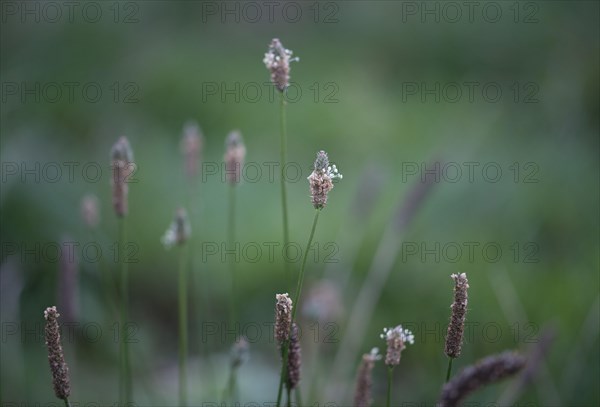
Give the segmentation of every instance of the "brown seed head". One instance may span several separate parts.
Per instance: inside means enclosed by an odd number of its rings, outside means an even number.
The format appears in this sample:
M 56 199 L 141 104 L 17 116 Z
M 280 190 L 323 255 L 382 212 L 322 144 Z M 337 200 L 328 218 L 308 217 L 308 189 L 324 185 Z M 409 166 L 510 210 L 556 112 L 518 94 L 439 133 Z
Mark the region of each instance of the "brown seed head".
M 389 366 L 395 366 L 399 365 L 402 351 L 406 348 L 406 344 L 414 344 L 414 336 L 410 330 L 404 328 L 400 325 L 393 328 L 384 328 L 383 334 L 379 336 L 387 341 L 387 349 L 385 361 L 385 364 Z
M 499 355 L 490 356 L 466 368 L 443 386 L 439 407 L 451 407 L 458 406 L 462 400 L 472 392 L 486 385 L 496 382 L 513 375 L 520 371 L 525 365 L 525 358 L 514 352 L 507 351 Z
M 226 141 L 226 151 L 224 156 L 226 180 L 229 184 L 234 185 L 240 182 L 241 178 L 241 173 L 246 153 L 246 149 L 244 145 L 241 133 L 237 129 L 228 134 Z
M 335 165 L 330 165 L 327 153 L 324 151 L 319 151 L 316 158 L 313 171 L 308 178 L 311 194 L 311 199 L 315 209 L 321 209 L 325 207 L 327 203 L 328 193 L 334 188 L 333 179 L 337 178 L 342 179 L 343 176 L 339 173 Z
M 134 169 L 133 158 L 133 154 L 129 143 L 126 137 L 121 137 L 113 146 L 111 152 L 112 167 L 113 175 L 112 179 L 113 193 L 113 204 L 115 212 L 118 217 L 124 217 L 128 211 L 128 178 L 132 173 Z
M 97 197 L 92 194 L 88 194 L 82 198 L 81 205 L 81 216 L 85 223 L 90 229 L 95 229 L 99 222 L 99 202 Z
M 287 293 L 282 294 L 276 294 L 276 300 L 277 300 L 275 312 L 275 326 L 274 330 L 276 339 L 279 345 L 284 344 L 289 339 L 292 320 L 291 321 L 293 307 L 292 302 Z
M 379 350 L 377 348 L 373 348 L 371 352 L 363 355 L 361 364 L 360 364 L 357 375 L 354 399 L 354 406 L 359 407 L 369 407 L 372 402 L 371 392 L 372 382 L 372 371 L 377 360 L 381 359 L 381 355 L 378 354 Z
M 45 340 L 48 351 L 48 358 L 53 380 L 53 385 L 56 397 L 65 400 L 70 396 L 70 391 L 69 370 L 64 358 L 64 354 L 61 344 L 60 332 L 57 319 L 60 315 L 55 306 L 47 308 L 44 312 L 44 318 L 46 319 L 45 336 Z
M 300 381 L 301 373 L 301 349 L 299 339 L 298 331 L 298 327 L 295 321 L 292 325 L 289 348 L 288 361 L 288 369 L 287 386 L 289 389 L 293 389 L 297 387 Z
M 292 58 L 293 51 L 284 48 L 280 40 L 275 38 L 272 41 L 269 46 L 268 52 L 264 56 L 263 62 L 271 74 L 271 80 L 278 90 L 282 92 L 289 86 L 290 76 L 289 74 L 290 70 L 290 62 L 299 61 L 299 58 Z
M 467 307 L 468 298 L 467 291 L 469 287 L 467 277 L 465 273 L 453 274 L 451 276 L 455 283 L 454 294 L 454 301 L 451 307 L 452 311 L 451 318 L 448 328 L 445 345 L 445 351 L 446 355 L 452 358 L 456 358 L 460 356 L 464 330 L 465 318 Z
M 182 208 L 179 208 L 173 221 L 163 236 L 161 240 L 167 249 L 175 245 L 182 245 L 191 237 L 191 225 L 186 210 Z
M 231 364 L 232 368 L 236 369 L 242 365 L 248 358 L 249 354 L 249 343 L 244 337 L 240 337 L 235 343 L 232 347 L 230 352 L 231 358 Z
M 198 165 L 203 145 L 203 138 L 201 130 L 197 123 L 193 122 L 189 122 L 184 125 L 181 143 L 181 149 L 185 162 L 185 171 L 188 178 L 192 179 L 197 175 L 198 169 Z

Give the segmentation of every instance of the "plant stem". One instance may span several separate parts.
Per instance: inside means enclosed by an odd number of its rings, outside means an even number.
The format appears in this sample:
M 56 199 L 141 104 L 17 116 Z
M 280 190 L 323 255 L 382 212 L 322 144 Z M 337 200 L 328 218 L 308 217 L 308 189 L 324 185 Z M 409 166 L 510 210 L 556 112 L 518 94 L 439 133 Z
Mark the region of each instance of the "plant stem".
M 280 380 L 278 389 L 277 402 L 277 407 L 280 407 L 281 403 L 283 384 L 287 379 L 288 370 L 287 369 L 287 365 L 289 345 L 289 340 L 284 342 L 281 346 L 282 346 L 282 364 L 280 376 Z
M 316 209 L 314 218 L 308 242 L 304 253 L 303 254 L 303 259 L 294 300 L 293 302 L 292 319 L 292 325 L 290 331 L 290 338 L 291 336 L 291 330 L 293 327 L 293 323 L 295 320 L 296 312 L 299 307 L 299 299 L 303 284 L 304 272 L 309 251 L 314 235 L 320 212 L 320 209 Z M 277 403 L 277 407 L 280 407 L 282 389 L 284 381 L 287 379 L 287 370 L 288 358 L 289 340 L 282 345 L 283 348 L 282 367 L 279 386 Z
M 179 259 L 179 406 L 187 406 L 187 370 L 186 366 L 187 358 L 188 336 L 187 315 L 187 276 L 186 253 L 186 246 L 185 244 L 180 248 Z
M 387 397 L 386 406 L 389 407 L 391 406 L 391 396 L 392 390 L 393 372 L 394 366 L 388 366 L 388 371 L 387 392 Z
M 68 399 L 69 398 L 65 398 L 64 400 L 63 398 L 65 405 L 65 407 L 71 407 L 71 405 Z
M 291 390 L 289 386 L 285 386 L 287 387 L 287 407 L 291 407 Z
M 280 175 L 281 191 L 282 212 L 283 218 L 283 226 L 284 252 L 289 248 L 289 229 L 288 220 L 287 199 L 285 173 L 287 157 L 287 155 L 286 109 L 285 108 L 286 104 L 284 92 L 280 92 L 280 135 L 281 139 L 280 162 L 280 167 L 281 171 Z M 284 255 L 285 264 L 286 278 L 291 280 L 291 276 L 288 263 Z
M 120 394 L 121 400 L 121 405 L 128 404 L 131 399 L 131 376 L 129 356 L 129 350 L 127 338 L 128 303 L 129 303 L 128 286 L 128 263 L 125 257 L 126 237 L 126 222 L 124 217 L 119 218 L 119 231 L 118 254 L 121 265 L 120 282 L 121 299 L 120 304 L 120 327 L 120 358 L 121 380 Z
M 446 382 L 448 382 L 449 381 L 451 374 L 453 358 L 449 358 L 448 369 L 447 367 Z
M 303 254 L 303 259 L 299 276 L 298 281 L 295 297 L 293 302 L 292 319 L 292 324 L 295 320 L 296 313 L 299 307 L 299 302 L 301 291 L 303 286 L 304 274 L 308 253 L 310 249 L 315 232 L 319 216 L 321 209 L 316 209 L 312 227 L 306 249 Z
M 235 248 L 235 200 L 236 196 L 235 192 L 236 186 L 235 184 L 230 184 L 229 189 L 229 206 L 228 229 L 228 250 L 234 250 L 234 259 L 229 261 L 230 276 L 231 282 L 230 309 L 230 329 L 234 329 L 236 321 L 236 279 L 235 272 L 237 257 L 237 252 Z

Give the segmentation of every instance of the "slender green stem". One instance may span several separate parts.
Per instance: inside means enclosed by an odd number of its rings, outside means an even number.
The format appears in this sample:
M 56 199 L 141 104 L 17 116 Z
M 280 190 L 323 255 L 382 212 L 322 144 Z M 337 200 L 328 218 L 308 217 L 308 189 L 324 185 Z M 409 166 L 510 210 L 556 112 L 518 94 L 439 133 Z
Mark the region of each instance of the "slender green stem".
M 281 344 L 282 350 L 282 364 L 280 376 L 280 380 L 278 389 L 277 402 L 277 407 L 280 407 L 281 403 L 282 394 L 283 386 L 284 382 L 287 381 L 287 376 L 288 372 L 287 365 L 289 346 L 289 340 Z
M 120 280 L 120 292 L 121 296 L 120 307 L 120 358 L 121 382 L 120 391 L 121 405 L 128 404 L 131 399 L 131 387 L 132 389 L 130 362 L 129 359 L 129 348 L 127 338 L 128 304 L 129 303 L 128 286 L 128 261 L 125 254 L 126 242 L 126 222 L 124 217 L 119 218 L 119 231 L 118 254 L 121 265 Z
M 179 259 L 179 406 L 187 406 L 187 369 L 186 365 L 187 359 L 188 335 L 187 300 L 187 279 L 186 246 L 185 244 L 180 248 Z
M 453 358 L 449 358 L 448 369 L 447 367 L 446 382 L 450 381 L 449 380 L 451 375 L 452 367 Z
M 303 254 L 303 258 L 293 305 L 292 316 L 292 327 L 295 320 L 296 313 L 299 306 L 299 300 L 303 284 L 304 274 L 308 253 L 313 240 L 319 216 L 321 210 L 317 208 L 314 218 L 308 242 L 305 250 Z M 287 380 L 287 370 L 288 358 L 289 340 L 282 345 L 283 350 L 282 365 L 277 402 L 277 407 L 279 407 L 281 402 L 282 389 L 284 381 Z M 291 336 L 291 330 L 290 332 L 290 338 Z
M 64 398 L 65 407 L 71 407 L 71 405 L 68 399 L 69 398 Z
M 289 232 L 288 217 L 287 198 L 285 174 L 287 159 L 287 141 L 286 110 L 285 108 L 286 104 L 284 92 L 280 92 L 280 134 L 281 138 L 280 163 L 280 168 L 281 200 L 282 204 L 283 226 L 284 251 L 288 249 L 289 245 Z M 285 264 L 286 278 L 291 280 L 290 268 L 287 260 L 285 260 Z
M 287 407 L 291 407 L 291 390 L 289 386 L 287 386 Z
M 394 366 L 388 366 L 388 371 L 387 392 L 387 397 L 386 406 L 389 407 L 391 406 L 392 383 L 393 379 L 393 372 Z
M 232 366 L 231 369 L 228 384 L 228 389 L 229 401 L 233 402 L 234 404 L 237 400 L 237 368 L 236 368 Z
M 235 246 L 235 223 L 236 219 L 235 214 L 235 201 L 236 195 L 235 193 L 236 185 L 232 183 L 229 187 L 229 207 L 228 230 L 228 250 L 233 250 L 234 254 L 233 260 L 229 259 L 229 264 L 231 284 L 230 307 L 230 329 L 235 329 L 236 318 L 237 314 L 236 305 L 236 277 L 235 273 L 237 257 L 237 252 Z
M 107 308 L 109 308 L 109 314 L 110 320 L 113 320 L 118 314 L 115 297 L 116 292 L 116 286 L 112 270 L 106 269 L 102 256 L 99 256 L 99 260 L 97 266 L 97 268 L 101 278 L 103 286 L 105 299 Z M 93 230 L 90 230 L 90 241 L 100 245 L 99 240 Z
M 296 321 L 295 320 L 296 313 L 299 307 L 299 300 L 303 285 L 304 275 L 306 263 L 308 257 L 308 253 L 310 249 L 315 232 L 319 216 L 321 209 L 316 209 L 314 218 L 308 242 L 305 250 L 303 254 L 303 258 L 296 291 L 295 296 L 293 303 L 292 318 L 292 322 Z

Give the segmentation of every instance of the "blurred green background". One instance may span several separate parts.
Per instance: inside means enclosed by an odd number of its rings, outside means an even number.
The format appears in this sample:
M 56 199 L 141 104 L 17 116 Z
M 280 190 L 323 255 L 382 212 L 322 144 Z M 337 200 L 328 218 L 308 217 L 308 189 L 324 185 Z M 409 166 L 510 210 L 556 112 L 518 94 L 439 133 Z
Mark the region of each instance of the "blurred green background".
M 250 338 L 250 357 L 238 374 L 240 401 L 261 403 L 275 400 L 279 368 L 278 353 L 270 335 L 276 293 L 291 291 L 291 278 L 286 278 L 280 245 L 270 260 L 266 244 L 282 241 L 279 177 L 269 178 L 266 164 L 279 161 L 279 107 L 262 60 L 271 38 L 277 37 L 301 59 L 292 64 L 292 82 L 303 93 L 288 104 L 288 160 L 303 172 L 288 184 L 291 241 L 304 248 L 313 214 L 306 180 L 316 151 L 325 149 L 345 177 L 335 188 L 317 226 L 315 256 L 309 257 L 304 298 L 326 272 L 341 295 L 341 311 L 316 324 L 307 314 L 303 318 L 304 374 L 302 388 L 306 401 L 351 405 L 355 370 L 362 354 L 377 346 L 384 350 L 381 328 L 402 323 L 414 329 L 416 344 L 405 350 L 394 380 L 394 405 L 431 405 L 436 402 L 446 367 L 443 343 L 452 295 L 451 272 L 467 272 L 471 286 L 467 319 L 471 328 L 454 372 L 482 357 L 510 348 L 529 352 L 544 334 L 553 333 L 554 341 L 531 382 L 511 400 L 514 383 L 488 387 L 468 400 L 480 402 L 507 400 L 524 405 L 599 405 L 599 183 L 598 134 L 599 4 L 591 1 L 478 2 L 471 14 L 463 3 L 374 1 L 265 3 L 177 1 L 75 3 L 72 15 L 64 3 L 2 1 L 1 41 L 1 296 L 2 339 L 0 388 L 2 404 L 55 403 L 43 339 L 43 309 L 66 301 L 57 290 L 62 263 L 54 258 L 53 242 L 97 243 L 102 249 L 101 262 L 92 263 L 76 248 L 78 287 L 72 335 L 63 340 L 72 374 L 72 402 L 113 404 L 118 400 L 115 320 L 102 289 L 101 270 L 117 270 L 113 257 L 118 225 L 111 206 L 109 150 L 120 135 L 129 137 L 138 169 L 130 189 L 129 239 L 135 246 L 131 266 L 131 320 L 135 322 L 133 337 L 134 398 L 138 406 L 161 406 L 177 404 L 177 250 L 166 251 L 159 241 L 178 207 L 187 206 L 193 221 L 190 314 L 190 403 L 218 402 L 227 379 L 229 351 L 235 337 L 229 324 L 230 284 L 227 264 L 219 254 L 206 255 L 206 243 L 219 245 L 226 240 L 228 187 L 219 176 L 205 173 L 190 183 L 185 177 L 180 145 L 183 124 L 195 119 L 204 133 L 203 163 L 221 165 L 227 132 L 240 128 L 247 147 L 248 176 L 237 189 L 237 239 L 242 247 L 262 247 L 260 260 L 242 249 L 237 271 L 240 332 Z M 333 377 L 336 352 L 343 343 L 355 300 L 365 282 L 375 255 L 381 246 L 392 267 L 373 312 L 365 321 L 357 351 L 347 357 L 341 374 Z M 421 201 L 410 224 L 398 232 L 394 218 L 425 172 L 437 159 L 446 170 Z M 80 199 L 91 192 L 100 201 L 100 225 L 91 232 L 80 218 Z M 386 368 L 379 362 L 374 371 L 374 405 L 384 403 Z M 503 252 L 494 260 L 481 250 L 487 243 Z M 469 241 L 476 247 L 472 258 L 466 252 Z M 254 183 L 256 165 L 264 170 Z M 67 167 L 77 162 L 71 179 Z M 476 166 L 470 179 L 467 165 Z M 63 173 L 55 180 L 56 164 Z

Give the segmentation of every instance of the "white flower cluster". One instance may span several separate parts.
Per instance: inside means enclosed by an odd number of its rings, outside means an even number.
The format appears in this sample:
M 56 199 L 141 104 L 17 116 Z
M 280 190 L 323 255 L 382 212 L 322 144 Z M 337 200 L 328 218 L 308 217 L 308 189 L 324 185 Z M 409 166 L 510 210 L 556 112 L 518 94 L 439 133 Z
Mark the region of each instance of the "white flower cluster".
M 379 354 L 379 348 L 375 347 L 370 351 L 370 356 L 373 361 L 381 360 L 383 355 Z
M 389 341 L 390 340 L 395 338 L 399 338 L 403 344 L 409 343 L 410 344 L 414 344 L 414 336 L 411 331 L 407 329 L 403 329 L 401 325 L 399 325 L 393 328 L 383 328 L 383 332 L 380 336 L 381 338 Z
M 290 58 L 293 53 L 290 49 L 280 48 L 284 51 L 281 54 L 280 50 L 274 47 L 270 47 L 268 51 L 265 55 L 263 61 L 267 69 L 272 70 L 276 69 L 283 66 L 288 67 L 289 63 L 295 61 L 300 61 L 299 57 Z
M 327 167 L 326 175 L 331 179 L 343 179 L 343 175 L 340 173 L 339 172 L 335 164 L 332 165 Z
M 167 250 L 173 247 L 177 242 L 177 238 L 176 227 L 175 222 L 173 222 L 162 237 L 161 242 Z

